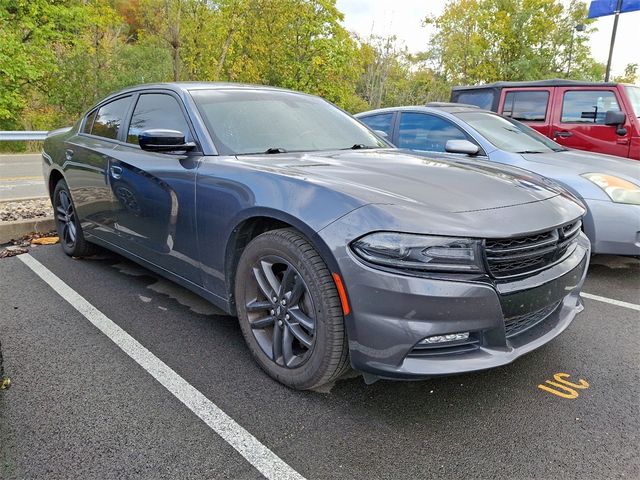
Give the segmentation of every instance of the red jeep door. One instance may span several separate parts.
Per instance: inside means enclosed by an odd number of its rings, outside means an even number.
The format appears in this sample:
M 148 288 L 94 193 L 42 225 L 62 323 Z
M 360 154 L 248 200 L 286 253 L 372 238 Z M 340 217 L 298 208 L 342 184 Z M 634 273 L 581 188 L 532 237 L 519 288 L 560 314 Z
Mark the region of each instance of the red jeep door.
M 501 95 L 498 112 L 506 116 L 525 123 L 529 126 L 535 129 L 544 135 L 550 136 L 550 108 L 551 88 L 528 88 L 504 88 Z
M 566 147 L 626 157 L 629 155 L 631 126 L 628 119 L 625 123 L 627 133 L 623 135 L 616 134 L 617 126 L 604 125 L 605 115 L 608 110 L 620 111 L 621 102 L 615 89 L 611 87 L 558 87 L 551 136 L 553 140 Z

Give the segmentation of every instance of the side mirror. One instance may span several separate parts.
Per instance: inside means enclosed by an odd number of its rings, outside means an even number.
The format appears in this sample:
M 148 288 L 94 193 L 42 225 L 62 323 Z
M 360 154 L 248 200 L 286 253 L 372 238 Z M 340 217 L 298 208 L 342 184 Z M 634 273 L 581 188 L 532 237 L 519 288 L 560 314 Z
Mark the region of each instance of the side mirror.
M 138 139 L 141 149 L 146 151 L 161 152 L 186 151 L 193 149 L 196 145 L 192 142 L 185 142 L 185 134 L 176 130 L 153 129 L 151 130 L 146 130 L 140 133 Z
M 381 130 L 373 130 L 377 135 L 385 139 L 388 139 L 388 134 L 385 132 Z
M 604 121 L 605 125 L 614 126 L 620 126 L 624 124 L 626 120 L 626 116 L 624 112 L 613 110 L 608 110 L 605 115 L 605 119 Z
M 445 151 L 450 153 L 454 153 L 472 155 L 476 155 L 479 151 L 479 147 L 473 143 L 468 140 L 448 140 L 445 145 Z

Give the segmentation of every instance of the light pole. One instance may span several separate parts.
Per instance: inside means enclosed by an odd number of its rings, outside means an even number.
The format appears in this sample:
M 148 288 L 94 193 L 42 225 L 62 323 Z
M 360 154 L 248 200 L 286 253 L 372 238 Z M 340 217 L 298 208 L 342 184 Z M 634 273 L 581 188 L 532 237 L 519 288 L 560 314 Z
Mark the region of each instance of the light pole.
M 612 58 L 616 35 L 618 22 L 622 7 L 622 0 L 617 0 L 617 4 L 616 9 L 614 13 L 615 14 L 612 34 L 609 53 L 607 65 L 606 69 L 605 82 L 608 82 L 610 77 L 610 73 Z
M 574 35 L 575 31 L 582 32 L 586 30 L 586 26 L 583 24 L 576 24 L 572 30 L 570 45 L 569 52 L 568 64 L 567 68 L 567 72 L 566 76 L 569 77 L 570 75 L 573 47 L 574 39 Z

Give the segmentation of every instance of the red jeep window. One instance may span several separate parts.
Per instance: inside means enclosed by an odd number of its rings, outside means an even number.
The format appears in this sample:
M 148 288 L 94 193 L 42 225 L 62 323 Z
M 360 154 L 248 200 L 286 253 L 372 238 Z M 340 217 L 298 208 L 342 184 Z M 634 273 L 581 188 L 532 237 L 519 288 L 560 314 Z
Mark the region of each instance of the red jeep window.
M 525 121 L 545 121 L 548 101 L 550 92 L 537 90 L 538 91 L 512 91 L 507 93 L 505 99 L 503 107 L 503 115 L 510 117 L 516 120 Z
M 564 93 L 561 121 L 563 123 L 587 123 L 604 124 L 606 112 L 611 110 L 620 111 L 619 105 L 613 92 L 602 90 L 593 90 L 591 91 L 568 91 Z

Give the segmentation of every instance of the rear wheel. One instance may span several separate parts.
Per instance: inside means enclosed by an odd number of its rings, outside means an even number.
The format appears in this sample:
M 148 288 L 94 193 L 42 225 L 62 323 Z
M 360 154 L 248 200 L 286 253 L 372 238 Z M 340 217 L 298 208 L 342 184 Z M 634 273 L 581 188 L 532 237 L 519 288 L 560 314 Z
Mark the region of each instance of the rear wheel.
M 298 389 L 310 389 L 336 379 L 348 368 L 348 350 L 341 304 L 334 282 L 325 263 L 307 239 L 293 229 L 281 229 L 265 233 L 252 240 L 242 254 L 236 276 L 235 292 L 238 315 L 244 337 L 256 361 L 272 377 L 288 386 Z
M 53 196 L 53 204 L 58 234 L 63 249 L 66 254 L 71 256 L 78 257 L 90 256 L 96 252 L 96 246 L 86 241 L 67 185 L 64 180 L 60 180 L 56 185 Z

